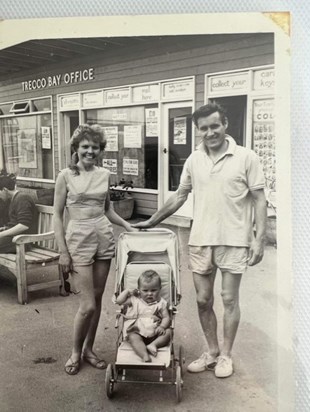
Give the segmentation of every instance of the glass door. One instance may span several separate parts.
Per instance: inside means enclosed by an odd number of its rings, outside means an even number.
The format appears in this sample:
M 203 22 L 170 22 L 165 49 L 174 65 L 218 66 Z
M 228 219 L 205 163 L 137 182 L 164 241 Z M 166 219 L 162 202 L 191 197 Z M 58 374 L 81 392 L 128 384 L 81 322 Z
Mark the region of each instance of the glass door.
M 163 202 L 165 202 L 178 187 L 184 163 L 187 158 L 191 153 L 193 149 L 192 131 L 193 129 L 191 117 L 193 111 L 193 107 L 191 103 L 180 102 L 180 103 L 164 104 L 164 119 L 163 126 L 164 130 L 163 137 L 163 170 L 164 174 L 163 179 L 164 184 L 163 197 Z M 191 193 L 186 203 L 174 214 L 177 216 L 192 217 L 192 196 Z

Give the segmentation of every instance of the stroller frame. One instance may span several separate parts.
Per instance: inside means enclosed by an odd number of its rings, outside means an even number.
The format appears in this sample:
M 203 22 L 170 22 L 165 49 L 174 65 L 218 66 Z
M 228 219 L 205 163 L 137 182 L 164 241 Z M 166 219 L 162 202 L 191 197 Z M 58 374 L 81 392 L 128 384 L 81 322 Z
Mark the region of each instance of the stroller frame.
M 123 232 L 119 239 L 116 257 L 116 270 L 115 297 L 125 288 L 126 274 L 133 279 L 149 268 L 156 270 L 164 281 L 163 288 L 169 294 L 168 310 L 171 321 L 170 329 L 171 333 L 171 339 L 169 345 L 158 349 L 157 358 L 151 356 L 153 362 L 143 362 L 134 352 L 130 344 L 123 339 L 124 307 L 117 311 L 115 327 L 118 331 L 115 356 L 115 361 L 107 366 L 105 381 L 105 387 L 108 398 L 113 398 L 115 386 L 120 383 L 174 385 L 175 389 L 176 399 L 179 403 L 182 398 L 183 376 L 185 359 L 183 346 L 179 344 L 177 352 L 175 349 L 174 340 L 175 317 L 178 312 L 176 307 L 180 300 L 179 261 L 176 235 L 168 229 L 152 229 L 138 232 Z M 130 370 L 136 370 L 153 371 L 152 379 L 144 380 L 130 377 Z M 146 246 L 153 235 L 157 238 L 154 246 L 151 241 L 150 246 Z M 129 258 L 131 253 L 138 254 L 138 258 Z M 130 249 L 134 245 L 134 252 Z M 146 259 L 141 260 L 141 256 Z M 147 372 L 148 376 L 152 373 Z

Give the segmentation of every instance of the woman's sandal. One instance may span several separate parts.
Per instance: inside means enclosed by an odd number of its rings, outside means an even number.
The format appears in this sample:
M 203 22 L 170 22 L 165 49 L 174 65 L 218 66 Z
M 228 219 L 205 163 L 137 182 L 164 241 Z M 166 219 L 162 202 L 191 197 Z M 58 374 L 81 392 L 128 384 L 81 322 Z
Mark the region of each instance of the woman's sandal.
M 69 375 L 75 375 L 79 372 L 80 368 L 80 360 L 73 362 L 71 356 L 68 361 L 72 362 L 68 364 L 66 364 L 64 368 L 66 373 Z
M 84 361 L 88 363 L 92 366 L 97 369 L 102 369 L 100 370 L 106 369 L 107 365 L 105 361 L 96 357 L 92 356 L 88 356 L 84 354 L 83 355 L 82 357 Z

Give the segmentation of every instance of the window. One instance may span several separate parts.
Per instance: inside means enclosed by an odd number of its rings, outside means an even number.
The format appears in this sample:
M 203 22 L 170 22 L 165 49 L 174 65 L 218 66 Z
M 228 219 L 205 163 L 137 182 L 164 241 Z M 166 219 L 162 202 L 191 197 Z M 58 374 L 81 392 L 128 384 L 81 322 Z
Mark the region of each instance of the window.
M 104 131 L 107 138 L 107 144 L 103 159 L 103 166 L 108 168 L 111 173 L 111 183 L 117 183 L 123 178 L 126 180 L 132 181 L 135 188 L 142 188 L 157 189 L 158 185 L 158 105 L 154 104 L 152 105 L 144 105 L 131 107 L 87 110 L 85 113 L 85 119 L 88 124 L 93 124 L 97 123 L 104 127 Z
M 10 113 L 28 113 L 29 111 L 30 106 L 30 102 L 28 100 L 27 102 L 23 102 L 13 103 L 13 104 L 10 110 Z
M 0 132 L 3 155 L 4 167 L 8 173 L 13 173 L 20 177 L 40 179 L 53 179 L 53 165 L 51 125 L 51 114 L 47 113 L 43 115 L 16 116 L 0 119 Z

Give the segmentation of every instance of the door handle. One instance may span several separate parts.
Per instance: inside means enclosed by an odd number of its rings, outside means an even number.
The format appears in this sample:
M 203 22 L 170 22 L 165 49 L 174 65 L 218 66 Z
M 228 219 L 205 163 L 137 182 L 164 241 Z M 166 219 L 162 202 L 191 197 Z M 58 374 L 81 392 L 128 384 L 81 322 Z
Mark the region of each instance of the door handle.
M 166 153 L 168 152 L 166 148 L 164 148 L 163 151 L 163 153 L 167 154 Z

